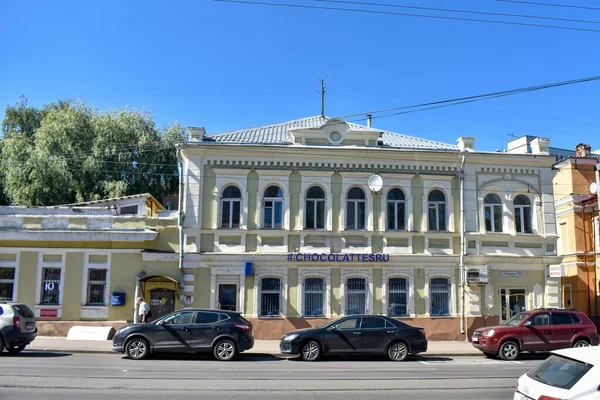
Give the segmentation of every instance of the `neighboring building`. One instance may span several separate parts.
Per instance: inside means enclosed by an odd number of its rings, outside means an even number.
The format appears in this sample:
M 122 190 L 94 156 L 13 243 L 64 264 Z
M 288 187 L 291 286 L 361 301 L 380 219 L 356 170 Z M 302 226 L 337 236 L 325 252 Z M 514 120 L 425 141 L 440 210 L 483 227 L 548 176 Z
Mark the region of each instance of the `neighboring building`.
M 84 202 L 64 205 L 64 207 L 107 207 L 114 211 L 115 215 L 126 215 L 149 216 L 156 217 L 160 211 L 170 210 L 161 205 L 152 195 L 148 193 L 132 195 L 127 196 Z
M 311 117 L 285 123 L 207 136 L 203 128 L 191 128 L 191 141 L 181 148 L 184 161 L 185 273 L 195 283 L 184 291 L 194 295 L 193 305 L 238 310 L 253 322 L 255 336 L 260 339 L 277 339 L 287 330 L 321 324 L 332 317 L 357 313 L 387 314 L 424 328 L 431 340 L 465 340 L 461 330 L 461 316 L 464 305 L 467 336 L 476 328 L 506 320 L 517 310 L 559 306 L 560 278 L 548 277 L 549 265 L 561 263 L 556 254 L 556 235 L 551 166 L 555 159 L 548 154 L 549 140 L 536 138 L 529 142 L 529 152 L 480 152 L 473 150 L 474 138 L 458 138 L 458 146 L 398 134 L 326 117 Z M 461 206 L 465 213 L 465 263 L 469 285 L 461 287 Z M 464 167 L 464 204 L 460 204 L 462 149 L 468 150 Z M 374 174 L 383 177 L 381 189 L 375 180 L 368 181 Z

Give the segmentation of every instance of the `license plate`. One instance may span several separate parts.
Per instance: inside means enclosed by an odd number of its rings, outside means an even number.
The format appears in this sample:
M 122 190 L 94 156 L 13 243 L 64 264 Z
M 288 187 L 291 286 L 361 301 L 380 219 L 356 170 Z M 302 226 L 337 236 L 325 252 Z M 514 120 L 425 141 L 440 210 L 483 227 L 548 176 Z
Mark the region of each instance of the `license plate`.
M 25 328 L 29 330 L 34 329 L 35 325 L 35 323 L 31 322 L 27 322 L 25 326 L 27 327 Z
M 472 342 L 475 343 L 479 343 L 479 338 L 475 337 L 473 339 L 472 337 Z

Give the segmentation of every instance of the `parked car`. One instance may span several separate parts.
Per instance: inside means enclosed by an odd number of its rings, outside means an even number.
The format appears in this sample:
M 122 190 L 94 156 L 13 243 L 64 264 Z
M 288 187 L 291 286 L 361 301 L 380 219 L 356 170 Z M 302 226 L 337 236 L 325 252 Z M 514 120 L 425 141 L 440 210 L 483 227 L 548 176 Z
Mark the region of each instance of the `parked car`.
M 393 361 L 402 361 L 410 354 L 415 354 L 427 351 L 427 342 L 424 329 L 410 326 L 398 320 L 385 316 L 363 315 L 353 315 L 336 319 L 326 323 L 320 327 L 297 330 L 286 333 L 280 340 L 280 351 L 284 354 L 299 355 L 302 360 L 315 361 L 325 355 L 346 354 L 344 355 L 385 354 Z
M 586 347 L 592 345 L 598 345 L 598 338 L 597 329 L 590 319 L 583 313 L 572 309 L 539 309 L 532 311 L 520 312 L 499 326 L 488 327 L 477 329 L 472 336 L 472 345 L 491 358 L 498 355 L 505 360 L 516 360 L 521 352 L 548 352 L 554 350 L 571 347 Z
M 576 348 L 553 351 L 549 358 L 519 378 L 513 400 L 531 400 L 535 399 L 554 400 L 564 399 L 577 400 L 597 400 L 600 396 L 599 375 L 600 377 L 600 347 Z
M 142 360 L 152 353 L 167 352 L 171 353 L 202 352 L 212 352 L 216 359 L 224 361 L 231 360 L 238 354 L 253 347 L 252 324 L 236 312 L 217 310 L 195 309 L 185 309 L 168 314 L 151 323 L 134 324 L 120 328 L 113 337 L 113 351 L 125 353 L 129 359 Z
M 18 303 L 14 303 L 0 302 L 0 353 L 5 349 L 10 353 L 15 354 L 24 350 L 37 336 L 37 331 L 35 315 L 27 305 Z

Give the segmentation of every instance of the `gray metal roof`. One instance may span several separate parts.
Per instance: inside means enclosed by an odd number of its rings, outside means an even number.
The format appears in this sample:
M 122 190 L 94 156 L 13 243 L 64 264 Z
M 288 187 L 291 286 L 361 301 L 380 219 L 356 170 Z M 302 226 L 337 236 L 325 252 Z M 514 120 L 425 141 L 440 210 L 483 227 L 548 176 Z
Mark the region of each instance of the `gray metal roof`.
M 222 143 L 241 144 L 281 144 L 290 145 L 294 143 L 290 130 L 299 129 L 318 129 L 335 119 L 319 116 L 315 116 L 282 123 L 259 127 L 255 127 L 234 131 L 204 136 L 204 140 L 213 141 Z M 349 122 L 343 121 L 351 131 L 360 131 L 381 132 L 384 142 L 384 146 L 396 148 L 436 150 L 458 150 L 458 146 L 386 131 Z

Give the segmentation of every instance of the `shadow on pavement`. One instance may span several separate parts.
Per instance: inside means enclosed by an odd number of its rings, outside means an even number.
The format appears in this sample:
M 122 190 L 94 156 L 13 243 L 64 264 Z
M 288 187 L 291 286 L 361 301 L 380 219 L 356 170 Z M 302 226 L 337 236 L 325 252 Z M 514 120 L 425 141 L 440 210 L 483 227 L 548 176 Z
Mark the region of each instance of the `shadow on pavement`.
M 216 363 L 220 362 L 211 355 L 209 354 L 168 354 L 162 353 L 160 354 L 152 354 L 145 360 L 158 360 L 181 361 L 213 361 Z M 250 362 L 281 361 L 285 359 L 269 354 L 241 354 L 232 360 L 223 363 Z M 128 360 L 124 355 L 121 359 Z
M 409 356 L 403 361 L 392 361 L 386 356 L 375 356 L 371 355 L 367 356 L 335 356 L 327 355 L 329 356 L 324 356 L 318 361 L 321 362 L 333 361 L 352 362 L 356 361 L 369 362 L 379 362 L 386 361 L 392 363 L 405 363 L 421 361 L 451 361 L 454 359 L 447 357 L 439 357 L 433 356 L 429 357 L 413 356 Z M 288 358 L 289 361 L 296 362 L 303 362 L 298 356 L 293 358 Z
M 17 354 L 11 354 L 4 352 L 0 353 L 0 357 L 13 358 L 48 358 L 63 357 L 72 356 L 72 353 L 56 352 L 34 351 L 24 351 Z

